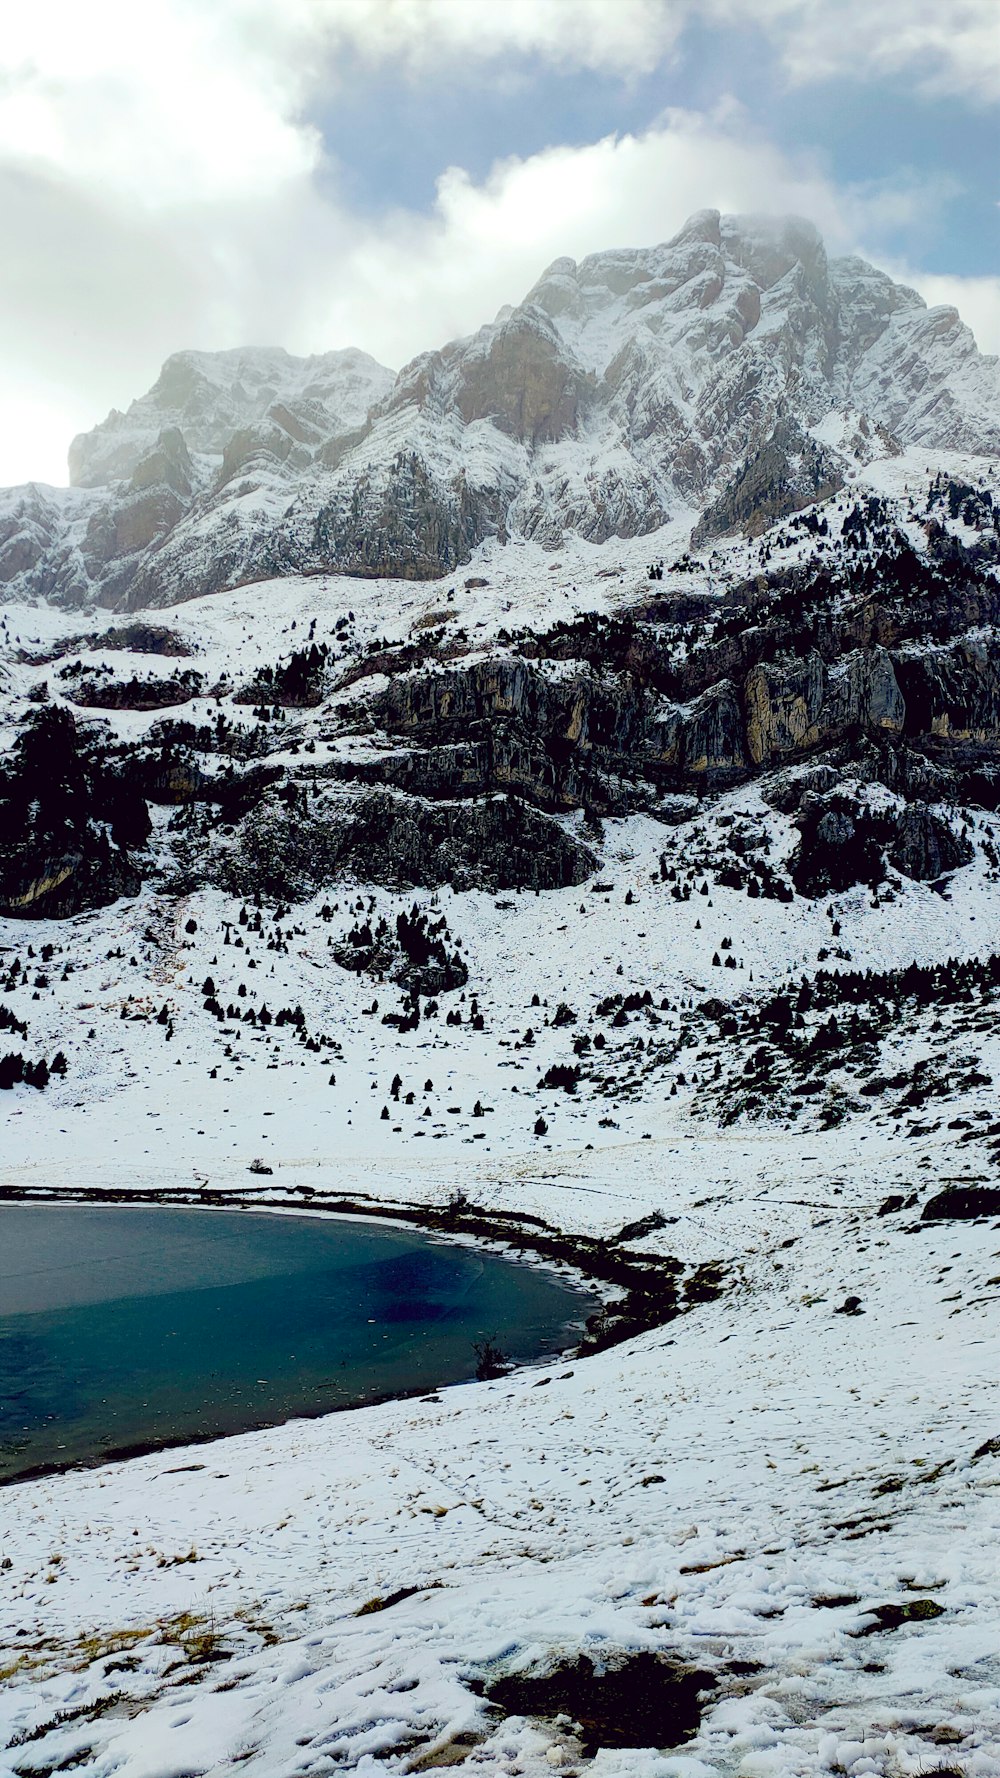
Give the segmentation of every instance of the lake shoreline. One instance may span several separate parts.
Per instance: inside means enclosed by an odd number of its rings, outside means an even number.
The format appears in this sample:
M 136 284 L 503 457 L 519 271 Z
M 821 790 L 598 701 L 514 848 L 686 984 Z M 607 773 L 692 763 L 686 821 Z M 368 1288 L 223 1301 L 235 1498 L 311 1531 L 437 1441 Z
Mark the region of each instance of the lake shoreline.
M 1 1185 L 0 1203 L 148 1206 L 339 1218 L 405 1228 L 411 1227 L 473 1245 L 490 1244 L 513 1259 L 550 1269 L 565 1267 L 600 1294 L 607 1319 L 597 1343 L 580 1352 L 580 1357 L 622 1342 L 647 1327 L 659 1326 L 698 1303 L 714 1300 L 724 1289 L 724 1268 L 715 1261 L 687 1269 L 675 1257 L 649 1251 L 619 1251 L 626 1234 L 601 1239 L 567 1232 L 529 1212 L 493 1211 L 458 1192 L 443 1207 L 407 1202 L 386 1203 L 373 1199 L 298 1187 L 300 1196 L 274 1195 L 265 1200 L 255 1193 L 204 1187 L 129 1189 L 115 1187 L 59 1188 Z
M 110 1187 L 75 1192 L 53 1188 L 0 1186 L 0 1204 L 177 1209 L 338 1220 L 420 1230 L 448 1244 L 490 1249 L 512 1262 L 538 1268 L 598 1297 L 598 1308 L 584 1320 L 581 1339 L 569 1349 L 511 1365 L 508 1375 L 561 1361 L 575 1362 L 673 1318 L 685 1308 L 718 1293 L 714 1277 L 700 1282 L 689 1301 L 679 1299 L 676 1282 L 680 1266 L 673 1258 L 647 1253 L 616 1254 L 612 1243 L 569 1235 L 534 1216 L 491 1212 L 467 1199 L 453 1199 L 441 1209 L 412 1204 L 381 1205 L 361 1199 L 310 1191 L 307 1202 L 285 1196 L 264 1202 L 239 1192 L 196 1189 L 133 1191 Z M 247 1424 L 208 1432 L 134 1440 L 95 1455 L 34 1463 L 0 1478 L 0 1490 L 67 1473 L 81 1473 L 155 1454 L 213 1445 L 224 1439 L 383 1404 L 428 1397 L 427 1385 L 376 1392 L 366 1399 L 297 1410 L 282 1419 L 252 1417 Z M 441 1390 L 469 1386 L 474 1377 L 440 1384 Z

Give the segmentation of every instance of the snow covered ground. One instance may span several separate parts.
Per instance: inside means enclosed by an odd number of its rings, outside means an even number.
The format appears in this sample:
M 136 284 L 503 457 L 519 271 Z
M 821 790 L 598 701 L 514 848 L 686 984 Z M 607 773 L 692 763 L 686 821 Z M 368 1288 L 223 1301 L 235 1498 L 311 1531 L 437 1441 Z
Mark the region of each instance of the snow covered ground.
M 351 1192 L 389 1203 L 442 1203 L 458 1189 L 489 1208 L 526 1210 L 568 1230 L 606 1235 L 655 1208 L 674 1220 L 641 1245 L 725 1266 L 724 1295 L 618 1350 L 511 1379 L 10 1488 L 0 1495 L 1 1722 L 11 1772 L 66 1770 L 156 1778 L 244 1769 L 267 1774 L 410 1768 L 456 1758 L 514 1773 L 579 1768 L 581 1751 L 563 1725 L 495 1719 L 465 1682 L 585 1651 L 598 1658 L 651 1648 L 719 1671 L 699 1734 L 675 1756 L 604 1750 L 594 1769 L 618 1773 L 1000 1772 L 1000 1591 L 996 1555 L 1000 1446 L 996 1405 L 1000 1244 L 994 1224 L 936 1224 L 875 1214 L 887 1194 L 993 1175 L 991 1156 L 942 1125 L 915 1138 L 870 1100 L 836 1130 L 743 1122 L 722 1130 L 700 1112 L 697 1084 L 668 1093 L 677 1066 L 652 1069 L 633 1093 L 535 1094 L 537 1076 L 569 1047 L 602 995 L 652 983 L 656 1000 L 748 991 L 810 966 L 830 927 L 825 907 L 757 901 L 722 888 L 678 905 L 649 877 L 665 831 L 639 820 L 621 825 L 612 896 L 571 888 L 500 910 L 485 895 L 440 896 L 487 1017 L 484 1032 L 429 1021 L 402 1037 L 361 1013 L 372 988 L 322 958 L 331 924 L 300 908 L 287 954 L 259 949 L 260 998 L 298 1003 L 342 1051 L 303 1058 L 290 1028 L 228 1039 L 200 1003 L 207 970 L 227 1000 L 248 957 L 219 941 L 239 907 L 207 892 L 169 910 L 153 896 L 60 926 L 6 927 L 3 942 L 70 945 L 75 972 L 31 1005 L 32 1030 L 62 1041 L 71 1066 L 44 1094 L 16 1088 L 5 1138 L 3 1184 L 162 1190 L 201 1182 L 242 1193 Z M 997 899 L 973 865 L 956 876 L 951 904 L 918 885 L 883 910 L 858 891 L 837 903 L 853 952 L 888 965 L 941 954 L 967 928 L 970 954 L 999 946 Z M 881 1631 L 870 1609 L 930 1598 L 943 1614 Z M 892 1041 L 896 1059 L 955 1045 L 947 1011 L 942 1034 L 924 1026 Z M 607 1034 L 614 1080 L 634 1078 L 635 1023 Z M 126 987 L 135 1005 L 170 1005 L 175 1030 L 119 1015 Z M 978 1085 L 947 1105 L 950 1117 L 992 1106 L 993 1090 Z M 576 1009 L 578 1026 L 553 1029 L 533 994 Z M 709 958 L 726 934 L 745 969 L 715 970 Z M 988 1029 L 972 1041 L 986 1073 L 1000 1058 Z M 412 1108 L 389 1098 L 392 1072 L 417 1090 Z M 358 1618 L 359 1607 L 411 1587 L 412 1596 Z M 475 1096 L 492 1107 L 482 1142 L 470 1113 Z M 257 1154 L 275 1168 L 271 1178 L 247 1174 Z M 550 1132 L 531 1134 L 541 1102 Z M 836 1313 L 855 1294 L 863 1313 Z
M 527 1212 L 571 1233 L 607 1238 L 655 1209 L 668 1220 L 637 1245 L 723 1268 L 723 1294 L 610 1352 L 488 1382 L 0 1490 L 0 1773 L 169 1778 L 422 1770 L 457 1763 L 502 1773 L 595 1772 L 598 1778 L 780 1778 L 786 1774 L 1000 1774 L 1000 1412 L 1000 1225 L 921 1220 L 921 1205 L 945 1183 L 998 1183 L 993 1141 L 1000 1044 L 992 998 L 919 1007 L 879 1038 L 873 1070 L 893 1079 L 956 1076 L 924 1104 L 861 1092 L 856 1074 L 834 1068 L 797 1116 L 723 1116 L 742 1049 L 692 1010 L 709 998 L 741 1009 L 823 967 L 891 969 L 1000 952 L 1000 899 L 984 847 L 1000 824 L 977 816 L 977 855 L 942 894 L 903 880 L 888 899 L 862 887 L 817 902 L 756 899 L 716 883 L 711 864 L 732 821 L 765 831 L 774 864 L 792 847 L 792 826 L 750 787 L 731 792 L 681 830 L 641 817 L 606 823 L 602 867 L 588 883 L 539 895 L 337 889 L 278 913 L 205 889 L 176 902 L 154 892 L 64 922 L 0 922 L 1 973 L 18 979 L 2 1003 L 30 1025 L 29 1053 L 66 1053 L 66 1076 L 6 1094 L 0 1187 L 27 1190 L 220 1191 L 263 1204 L 349 1195 L 382 1205 L 441 1206 L 460 1191 L 487 1210 Z M 714 1679 L 696 1735 L 672 1750 L 585 1749 L 567 1722 L 500 1716 L 476 1691 L 495 1677 L 588 1656 L 612 1666 L 645 1649 L 709 1670 Z M 401 639 L 446 604 L 447 590 L 315 579 L 247 588 L 160 614 L 192 643 L 199 672 L 241 674 L 301 643 L 311 620 L 354 611 L 356 637 Z M 682 548 L 679 534 L 552 557 L 531 545 L 480 556 L 452 607 L 471 637 L 633 600 L 649 559 Z M 382 1025 L 399 990 L 340 969 L 330 951 L 358 919 L 390 920 L 414 902 L 446 920 L 470 973 L 413 1032 Z M 54 667 L 24 661 L 80 628 L 80 617 L 18 608 L 5 621 L 11 711 Z M 219 1020 L 204 1006 L 207 976 L 221 1005 L 302 1009 L 311 1050 L 297 1025 Z M 736 545 L 676 581 L 715 592 L 752 564 L 755 546 Z M 900 495 L 921 467 L 911 456 L 859 469 L 859 480 Z M 578 1091 L 538 1088 L 545 1071 L 581 1059 Z M 100 712 L 122 735 L 142 735 L 158 713 Z M 608 998 L 648 993 L 651 1001 L 616 1023 Z M 693 892 L 677 901 L 659 871 L 663 855 Z M 879 1216 L 891 1193 L 914 1204 Z
M 6 1683 L 0 1708 L 11 1770 L 177 1775 L 245 1769 L 266 1774 L 415 1768 L 458 1759 L 510 1773 L 579 1768 L 580 1751 L 564 1725 L 495 1719 L 466 1682 L 585 1651 L 598 1660 L 648 1648 L 716 1670 L 720 1684 L 696 1738 L 677 1755 L 602 1751 L 595 1771 L 650 1774 L 998 1771 L 1000 1767 L 1000 1604 L 995 1545 L 1000 1460 L 996 1438 L 996 1228 L 872 1225 L 871 1210 L 885 1183 L 885 1158 L 841 1143 L 836 1178 L 809 1176 L 776 1155 L 731 1224 L 723 1205 L 689 1215 L 735 1248 L 737 1283 L 724 1297 L 631 1344 L 583 1362 L 222 1442 L 5 1490 L 1 1611 Z M 931 1599 L 942 1614 L 882 1630 L 872 1608 Z M 706 1144 L 674 1202 L 719 1181 Z M 678 1178 L 663 1151 L 649 1154 L 644 1181 Z M 835 1314 L 846 1290 L 862 1295 L 863 1315 Z M 359 1617 L 361 1607 L 412 1587 L 413 1595 Z

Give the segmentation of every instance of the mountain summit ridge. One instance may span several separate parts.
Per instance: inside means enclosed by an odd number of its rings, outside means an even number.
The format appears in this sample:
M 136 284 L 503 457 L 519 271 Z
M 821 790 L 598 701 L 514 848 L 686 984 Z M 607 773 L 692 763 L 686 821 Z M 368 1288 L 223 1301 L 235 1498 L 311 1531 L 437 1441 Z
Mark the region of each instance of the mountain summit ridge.
M 172 355 L 151 392 L 72 442 L 73 482 L 94 497 L 64 520 L 58 495 L 23 489 L 0 497 L 0 575 L 10 594 L 137 610 L 295 571 L 428 579 L 452 572 L 485 540 L 523 537 L 556 549 L 568 534 L 593 542 L 651 534 L 686 511 L 716 533 L 746 525 L 745 488 L 766 483 L 768 523 L 842 484 L 849 461 L 835 443 L 831 415 L 851 416 L 873 451 L 915 446 L 1000 456 L 1000 361 L 982 354 L 954 308 L 928 308 L 918 294 L 857 257 L 829 258 L 817 228 L 799 217 L 728 216 L 702 209 L 665 244 L 554 260 L 520 303 L 470 335 L 417 355 L 395 375 L 355 348 L 298 359 L 275 347 Z

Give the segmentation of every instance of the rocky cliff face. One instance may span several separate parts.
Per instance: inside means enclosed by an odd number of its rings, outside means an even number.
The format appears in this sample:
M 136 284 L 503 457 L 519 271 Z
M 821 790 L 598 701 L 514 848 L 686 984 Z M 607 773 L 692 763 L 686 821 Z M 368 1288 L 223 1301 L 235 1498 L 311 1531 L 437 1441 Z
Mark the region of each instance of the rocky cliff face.
M 162 625 L 114 624 L 91 639 L 72 637 L 51 661 L 58 700 L 28 714 L 0 782 L 5 839 L 0 865 L 2 908 L 21 917 L 62 915 L 132 892 L 150 871 L 173 890 L 214 882 L 247 896 L 258 890 L 291 899 L 343 878 L 389 885 L 547 889 L 582 882 L 598 866 L 601 822 L 640 812 L 674 824 L 731 788 L 758 779 L 768 802 L 794 820 L 799 835 L 787 878 L 757 876 L 768 893 L 817 895 L 895 873 L 932 882 L 960 868 L 971 853 L 950 808 L 1000 807 L 1000 509 L 988 488 L 937 477 L 918 500 L 843 495 L 804 511 L 756 555 L 806 537 L 816 544 L 786 571 L 758 572 L 713 597 L 659 593 L 658 567 L 638 597 L 611 612 L 522 629 L 477 646 L 463 629 L 416 621 L 404 646 L 355 641 L 345 614 L 321 646 L 311 630 L 286 661 L 263 660 L 253 644 L 250 677 L 191 665 L 192 643 Z M 154 809 L 171 811 L 156 858 L 147 850 Z M 124 711 L 133 727 L 118 736 L 93 724 Z M 183 456 L 164 447 L 164 472 L 186 473 Z M 166 672 L 163 651 L 189 657 Z
M 19 918 L 61 918 L 138 892 L 142 874 L 129 855 L 129 847 L 141 847 L 150 835 L 147 805 L 115 761 L 81 736 L 72 717 L 65 710 L 46 708 L 26 728 L 0 772 L 0 913 Z
M 842 747 L 849 753 L 865 741 L 934 747 L 935 758 L 966 757 L 959 742 L 994 748 L 1000 740 L 1000 707 L 997 697 L 1000 643 L 961 639 L 928 655 L 895 656 L 880 647 L 857 649 L 829 663 L 816 653 L 757 661 L 740 681 L 725 680 L 683 705 L 652 692 L 634 673 L 596 673 L 583 663 L 575 674 L 551 678 L 540 667 L 511 659 L 402 677 L 372 701 L 373 724 L 409 742 L 410 750 L 368 770 L 370 774 L 430 796 L 511 788 L 550 810 L 592 807 L 608 814 L 654 804 L 661 790 L 689 791 L 704 783 L 717 787 Z
M 455 889 L 549 889 L 582 882 L 596 866 L 594 852 L 518 800 L 501 795 L 429 806 L 420 799 L 367 790 L 358 798 L 338 799 L 312 816 L 302 808 L 261 807 L 244 824 L 239 852 L 222 864 L 221 879 L 226 886 L 247 896 L 259 890 L 287 897 L 308 894 L 343 876 L 400 887 L 452 885 Z
M 487 538 L 527 537 L 555 547 L 569 534 L 595 542 L 645 535 L 690 513 L 697 545 L 739 530 L 751 536 L 839 488 L 853 463 L 909 445 L 1000 454 L 1000 373 L 951 309 L 928 310 L 918 296 L 858 259 L 829 260 L 816 230 L 803 221 L 700 213 L 665 245 L 555 261 L 521 303 L 469 338 L 418 357 L 396 377 L 356 350 L 297 360 L 280 351 L 182 352 L 170 358 L 150 393 L 72 442 L 73 484 L 91 494 L 86 524 L 71 526 L 60 502 L 26 489 L 0 513 L 0 576 L 13 594 L 140 609 L 298 570 L 429 579 L 454 571 Z

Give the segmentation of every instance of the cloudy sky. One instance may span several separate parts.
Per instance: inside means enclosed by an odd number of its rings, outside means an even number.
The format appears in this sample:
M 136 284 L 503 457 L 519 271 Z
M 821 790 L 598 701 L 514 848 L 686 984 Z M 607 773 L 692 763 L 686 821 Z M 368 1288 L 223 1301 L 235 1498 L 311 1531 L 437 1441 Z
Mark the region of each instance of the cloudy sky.
M 301 354 L 355 343 L 396 368 L 417 351 L 472 329 L 525 292 L 552 257 L 668 238 L 694 208 L 799 211 L 821 226 L 831 251 L 860 251 L 937 302 L 956 302 L 985 350 L 1000 351 L 1000 26 L 997 0 L 140 0 L 7 0 L 0 46 L 0 481 L 64 481 L 68 438 L 148 388 L 171 350 L 276 343 Z

